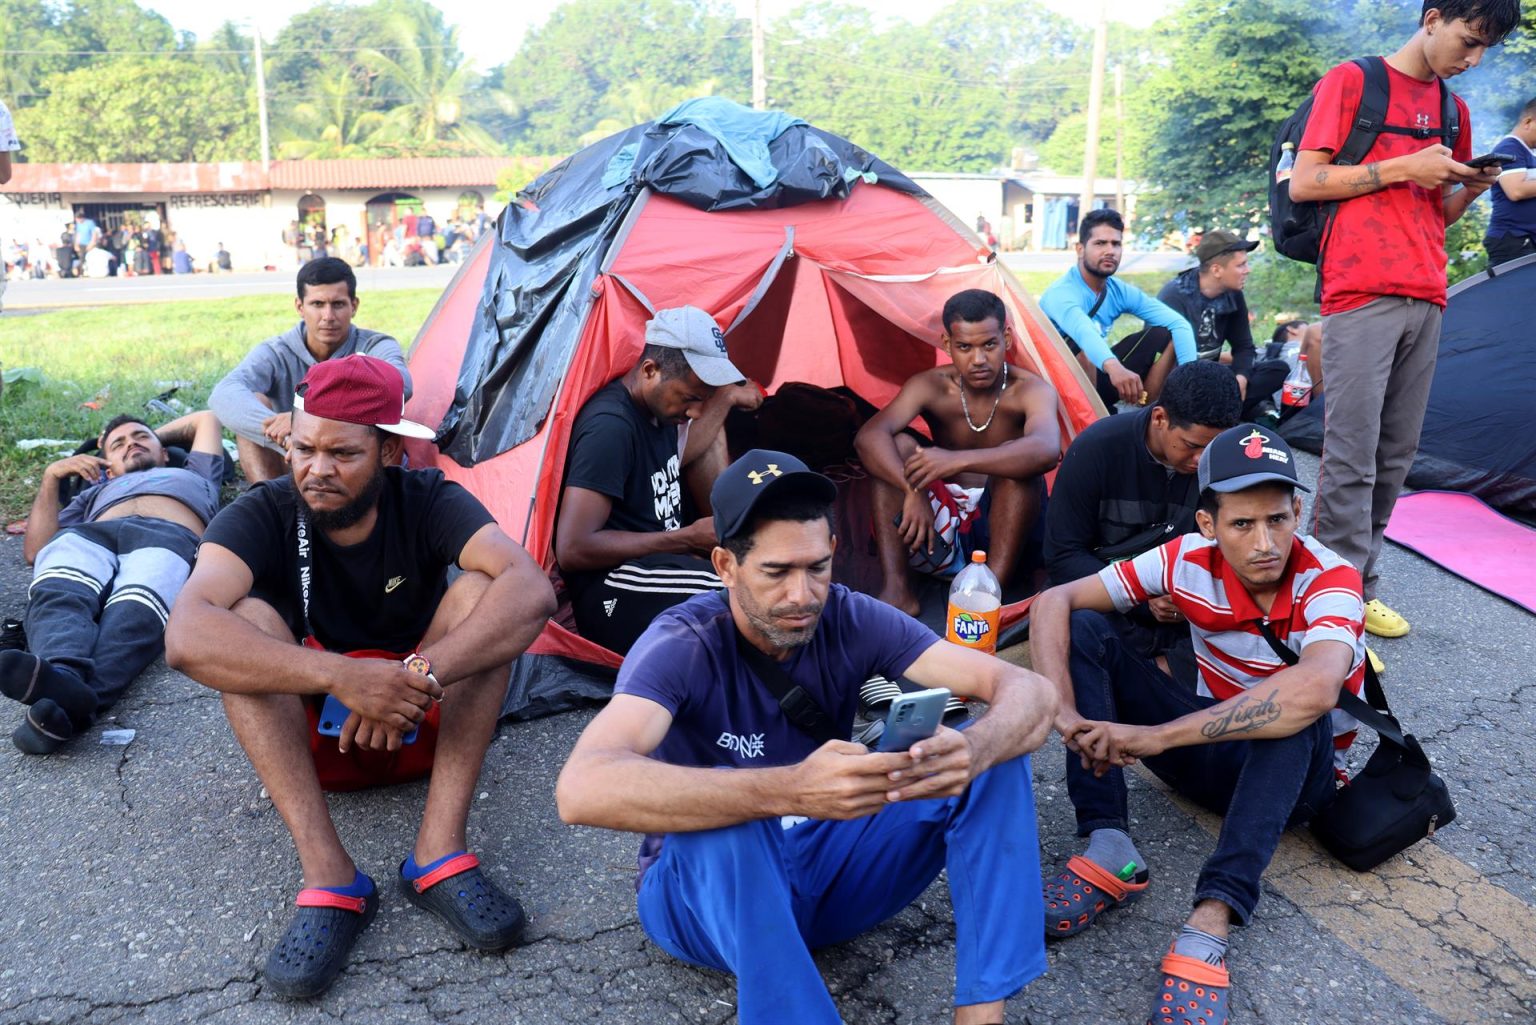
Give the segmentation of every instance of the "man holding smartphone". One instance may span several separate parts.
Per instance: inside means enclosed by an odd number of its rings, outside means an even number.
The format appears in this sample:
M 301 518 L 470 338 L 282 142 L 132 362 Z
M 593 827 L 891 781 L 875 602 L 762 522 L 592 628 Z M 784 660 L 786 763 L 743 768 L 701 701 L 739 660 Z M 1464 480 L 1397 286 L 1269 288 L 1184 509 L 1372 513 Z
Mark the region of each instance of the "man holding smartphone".
M 1472 124 L 1466 103 L 1453 96 L 1460 132 L 1445 122 L 1445 81 L 1478 65 L 1486 51 L 1520 24 L 1519 0 L 1425 0 L 1418 30 L 1399 50 L 1385 58 L 1389 100 L 1386 123 L 1359 167 L 1332 163 L 1355 124 L 1364 89 L 1364 71 L 1352 61 L 1336 66 L 1318 83 L 1289 186 L 1292 201 L 1338 204 L 1318 262 L 1322 288 L 1323 359 L 1328 375 L 1324 437 L 1312 534 L 1362 572 L 1366 602 L 1366 630 L 1380 637 L 1400 637 L 1411 629 L 1407 620 L 1377 597 L 1377 560 L 1388 520 L 1415 455 L 1434 371 L 1447 290 L 1445 232 L 1498 177 L 1498 168 L 1470 168 Z
M 459 940 L 480 950 L 502 950 L 516 942 L 525 922 L 522 906 L 484 873 L 465 842 L 471 798 L 502 706 L 511 662 L 529 646 L 555 608 L 553 591 L 539 566 L 501 531 L 479 500 L 435 469 L 407 471 L 399 466 L 403 437 L 432 438 L 431 428 L 403 419 L 404 381 L 393 365 L 365 354 L 316 362 L 298 387 L 288 448 L 291 474 L 252 487 L 209 525 L 193 572 L 172 614 L 166 637 L 168 663 L 221 694 L 228 721 L 294 839 L 305 880 L 293 917 L 265 964 L 265 986 L 284 997 L 315 997 L 332 983 L 379 907 L 379 890 L 342 846 L 322 789 L 357 789 L 432 774 L 419 830 L 396 874 L 396 887 L 406 899 L 438 917 Z M 329 695 L 348 709 L 337 739 L 319 735 L 323 697 Z M 450 565 L 464 571 L 449 583 Z
M 711 493 L 717 539 L 711 561 L 726 591 L 697 596 L 657 617 L 623 662 L 612 700 L 580 737 L 557 783 L 557 805 L 564 821 L 648 834 L 640 851 L 639 916 L 648 936 L 675 957 L 735 974 L 741 1025 L 825 1025 L 841 1021 L 810 950 L 851 939 L 902 910 L 947 867 L 957 926 L 956 1022 L 965 1025 L 1002 1023 L 1005 1001 L 1047 968 L 1033 909 L 1039 909 L 1037 840 L 1028 754 L 1042 743 L 1057 705 L 1051 684 L 1032 672 L 944 641 L 891 606 L 829 582 L 836 541 L 830 524 L 836 486 L 789 454 L 755 449 L 723 470 Z M 861 682 L 876 672 L 985 701 L 989 711 L 963 732 L 943 728 L 903 752 L 873 753 L 849 740 Z M 803 712 L 818 713 L 832 739 L 818 741 Z

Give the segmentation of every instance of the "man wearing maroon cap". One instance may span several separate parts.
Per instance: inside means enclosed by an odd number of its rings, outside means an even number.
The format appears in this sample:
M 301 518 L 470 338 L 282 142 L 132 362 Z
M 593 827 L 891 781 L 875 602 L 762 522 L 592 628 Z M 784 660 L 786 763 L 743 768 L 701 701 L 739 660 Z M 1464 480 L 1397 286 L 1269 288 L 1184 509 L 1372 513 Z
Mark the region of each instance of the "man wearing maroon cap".
M 406 471 L 398 466 L 403 436 L 431 438 L 432 429 L 403 419 L 403 381 L 397 369 L 361 354 L 315 364 L 297 389 L 289 451 L 290 475 L 256 485 L 209 525 L 196 569 L 173 610 L 166 638 L 168 663 L 221 693 L 230 723 L 296 842 L 304 880 L 293 919 L 266 963 L 266 980 L 275 993 L 311 997 L 328 988 L 378 908 L 378 890 L 343 849 L 322 793 L 432 775 L 426 807 L 415 843 L 399 868 L 400 884 L 406 898 L 438 915 L 461 940 L 479 949 L 503 950 L 516 940 L 525 921 L 521 905 L 483 874 L 465 845 L 469 804 L 505 693 L 510 663 L 536 638 L 556 604 L 546 576 L 471 494 L 435 470 Z M 449 585 L 446 570 L 456 563 L 464 572 Z

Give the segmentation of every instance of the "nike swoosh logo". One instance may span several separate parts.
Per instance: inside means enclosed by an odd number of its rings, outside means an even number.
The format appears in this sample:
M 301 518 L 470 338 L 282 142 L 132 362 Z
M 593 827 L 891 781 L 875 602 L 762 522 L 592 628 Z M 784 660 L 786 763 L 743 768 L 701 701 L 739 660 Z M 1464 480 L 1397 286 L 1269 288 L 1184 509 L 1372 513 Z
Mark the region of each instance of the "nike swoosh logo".
M 385 589 L 385 593 L 391 593 L 399 586 L 405 582 L 406 578 L 403 576 L 396 576 L 387 582 Z

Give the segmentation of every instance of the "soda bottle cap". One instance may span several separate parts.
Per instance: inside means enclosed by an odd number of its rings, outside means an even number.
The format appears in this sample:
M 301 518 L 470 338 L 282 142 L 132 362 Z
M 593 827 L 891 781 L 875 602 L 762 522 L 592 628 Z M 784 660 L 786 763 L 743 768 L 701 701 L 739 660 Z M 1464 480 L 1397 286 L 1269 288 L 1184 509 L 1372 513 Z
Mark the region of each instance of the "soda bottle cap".
M 985 563 L 986 559 L 986 552 L 981 550 L 977 550 L 972 552 L 971 561 L 973 563 Z

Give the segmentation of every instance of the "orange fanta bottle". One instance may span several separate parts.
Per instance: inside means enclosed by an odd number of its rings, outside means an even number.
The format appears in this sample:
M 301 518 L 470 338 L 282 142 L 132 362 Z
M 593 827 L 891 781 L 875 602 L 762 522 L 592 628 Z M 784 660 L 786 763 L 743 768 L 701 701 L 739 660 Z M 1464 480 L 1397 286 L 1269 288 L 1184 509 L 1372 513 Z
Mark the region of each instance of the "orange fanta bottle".
M 985 551 L 974 551 L 971 557 L 971 564 L 956 575 L 949 594 L 946 639 L 954 643 L 990 654 L 995 654 L 1000 620 L 1001 590 L 997 579 L 987 566 Z

